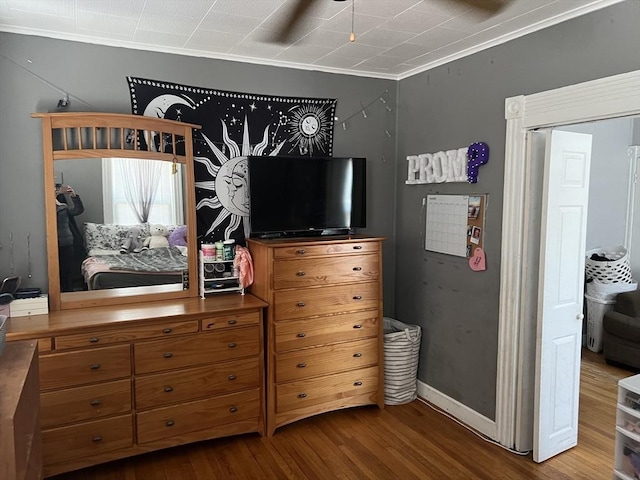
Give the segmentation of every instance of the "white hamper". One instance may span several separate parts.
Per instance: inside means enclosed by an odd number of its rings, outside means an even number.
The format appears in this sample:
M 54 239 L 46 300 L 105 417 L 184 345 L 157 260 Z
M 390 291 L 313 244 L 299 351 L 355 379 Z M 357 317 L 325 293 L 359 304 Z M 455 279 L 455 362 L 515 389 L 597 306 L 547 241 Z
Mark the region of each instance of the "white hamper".
M 585 298 L 587 303 L 587 348 L 594 352 L 598 352 L 602 351 L 603 345 L 603 318 L 605 313 L 612 310 L 616 302 L 615 300 L 605 300 L 596 298 L 585 294 Z
M 421 327 L 416 325 L 409 325 L 392 318 L 384 317 L 384 398 L 386 405 L 398 405 L 411 402 L 417 398 L 417 376 L 421 338 Z

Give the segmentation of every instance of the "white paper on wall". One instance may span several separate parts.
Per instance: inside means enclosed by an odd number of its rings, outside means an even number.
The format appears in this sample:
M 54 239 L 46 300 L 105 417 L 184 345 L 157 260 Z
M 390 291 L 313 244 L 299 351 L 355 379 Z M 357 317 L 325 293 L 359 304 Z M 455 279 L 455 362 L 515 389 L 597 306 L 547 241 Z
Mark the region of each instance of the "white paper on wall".
M 467 257 L 467 243 L 468 221 L 469 197 L 461 195 L 429 195 L 427 198 L 426 221 L 425 250 L 458 256 Z

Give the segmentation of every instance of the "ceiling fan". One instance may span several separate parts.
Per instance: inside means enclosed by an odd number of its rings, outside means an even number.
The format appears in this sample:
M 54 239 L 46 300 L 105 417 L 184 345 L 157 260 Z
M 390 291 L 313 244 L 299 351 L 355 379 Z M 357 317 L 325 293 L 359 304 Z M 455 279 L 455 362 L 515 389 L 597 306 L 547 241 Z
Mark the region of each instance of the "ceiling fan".
M 292 7 L 289 11 L 281 29 L 275 33 L 271 40 L 275 43 L 288 44 L 296 31 L 297 27 L 304 19 L 304 18 L 312 13 L 314 7 L 320 3 L 329 0 L 295 0 Z M 454 2 L 461 3 L 485 15 L 492 15 L 498 12 L 512 0 L 453 0 Z M 355 34 L 353 30 L 354 12 L 354 8 L 355 0 L 350 0 L 352 8 L 352 31 L 350 37 L 350 41 L 355 41 Z M 344 2 L 348 0 L 332 0 L 336 2 Z

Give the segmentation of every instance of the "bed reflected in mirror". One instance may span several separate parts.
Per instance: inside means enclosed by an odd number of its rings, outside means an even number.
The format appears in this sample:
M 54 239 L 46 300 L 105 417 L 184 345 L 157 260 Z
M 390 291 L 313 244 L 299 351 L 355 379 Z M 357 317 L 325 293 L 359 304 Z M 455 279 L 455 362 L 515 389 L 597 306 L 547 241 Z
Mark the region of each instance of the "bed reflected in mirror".
M 180 290 L 188 270 L 185 209 L 185 166 L 171 162 L 156 160 L 124 158 L 84 158 L 55 161 L 54 166 L 60 281 L 60 292 L 70 293 L 114 289 L 113 294 L 127 294 L 122 289 L 141 289 L 150 292 L 154 286 L 163 291 L 172 286 Z

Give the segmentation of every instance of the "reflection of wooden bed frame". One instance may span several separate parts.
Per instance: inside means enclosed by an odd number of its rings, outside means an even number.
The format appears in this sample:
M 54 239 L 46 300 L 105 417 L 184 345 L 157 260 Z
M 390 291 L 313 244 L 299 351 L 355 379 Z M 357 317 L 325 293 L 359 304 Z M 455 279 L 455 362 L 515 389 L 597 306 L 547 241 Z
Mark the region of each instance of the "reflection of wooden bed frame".
M 118 288 L 146 286 L 182 283 L 183 273 L 187 268 L 187 258 L 183 256 L 178 247 L 165 247 L 135 254 L 122 254 L 90 256 L 83 261 L 82 272 L 89 290 L 96 290 Z M 130 263 L 136 268 L 128 268 Z M 149 269 L 145 271 L 145 265 L 149 265 Z

